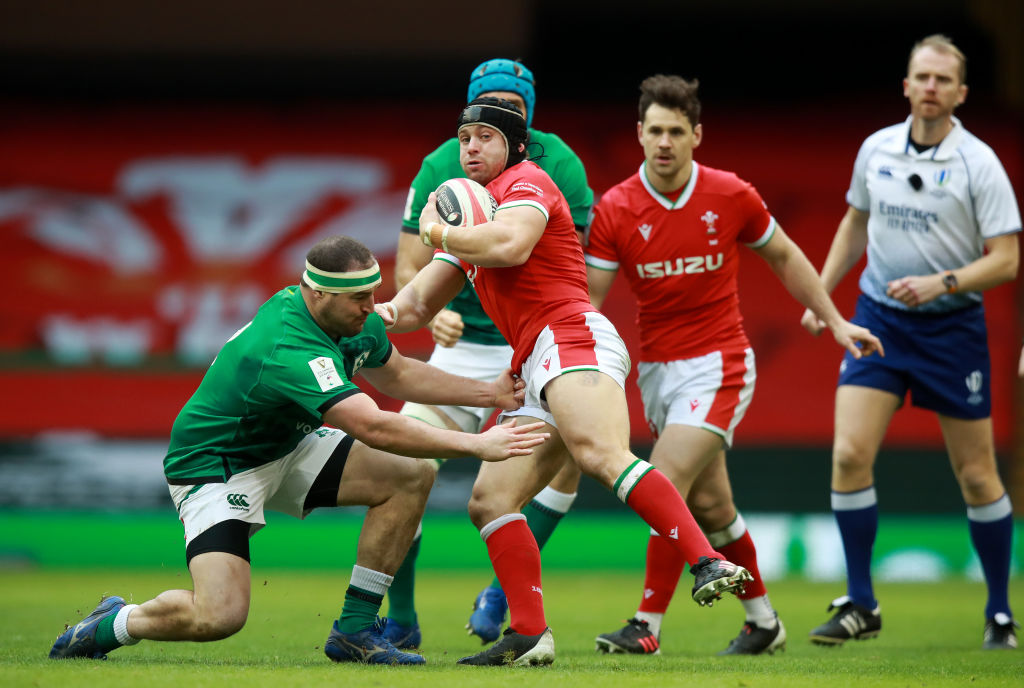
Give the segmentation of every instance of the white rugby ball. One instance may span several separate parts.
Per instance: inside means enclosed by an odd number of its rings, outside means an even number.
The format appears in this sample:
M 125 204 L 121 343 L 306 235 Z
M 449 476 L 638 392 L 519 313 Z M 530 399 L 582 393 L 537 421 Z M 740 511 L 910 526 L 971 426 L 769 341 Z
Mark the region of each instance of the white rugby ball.
M 497 202 L 484 186 L 468 178 L 454 178 L 443 182 L 436 190 L 436 200 L 435 205 L 442 222 L 455 227 L 470 227 L 490 221 L 493 217 L 497 208 Z

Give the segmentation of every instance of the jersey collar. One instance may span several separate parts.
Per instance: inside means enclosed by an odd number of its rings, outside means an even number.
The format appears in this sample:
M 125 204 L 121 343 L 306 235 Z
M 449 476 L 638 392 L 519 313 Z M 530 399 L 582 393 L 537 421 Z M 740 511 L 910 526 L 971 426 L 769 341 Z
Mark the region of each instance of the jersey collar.
M 672 210 L 681 208 L 685 206 L 694 191 L 699 175 L 699 164 L 695 161 L 692 162 L 692 173 L 683 191 L 674 203 L 652 186 L 646 174 L 646 161 L 644 161 L 639 168 L 639 177 L 644 187 L 654 200 L 661 204 L 665 209 Z
M 900 133 L 882 146 L 889 152 L 908 156 L 913 159 L 943 161 L 952 159 L 956 155 L 956 151 L 961 142 L 964 131 L 962 124 L 955 116 L 951 117 L 953 127 L 938 145 L 919 153 L 910 143 L 910 135 L 912 116 L 908 116 L 899 131 Z

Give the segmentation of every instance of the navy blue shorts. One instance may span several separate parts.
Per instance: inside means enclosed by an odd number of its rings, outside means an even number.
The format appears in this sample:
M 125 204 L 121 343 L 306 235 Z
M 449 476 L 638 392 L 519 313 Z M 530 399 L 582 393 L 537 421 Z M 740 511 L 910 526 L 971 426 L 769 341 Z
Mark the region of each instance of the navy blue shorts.
M 886 353 L 884 358 L 877 354 L 857 359 L 847 352 L 841 365 L 838 385 L 856 385 L 888 391 L 903 399 L 909 389 L 912 405 L 955 418 L 979 419 L 991 416 L 990 367 L 984 311 L 981 304 L 949 313 L 929 314 L 897 310 L 860 295 L 852 322 L 869 328 L 881 341 Z

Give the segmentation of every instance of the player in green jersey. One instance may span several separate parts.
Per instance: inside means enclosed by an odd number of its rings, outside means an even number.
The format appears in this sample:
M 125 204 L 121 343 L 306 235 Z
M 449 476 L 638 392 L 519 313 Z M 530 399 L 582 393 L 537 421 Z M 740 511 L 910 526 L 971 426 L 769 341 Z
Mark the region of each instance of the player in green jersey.
M 383 393 L 427 404 L 467 404 L 514 409 L 522 404 L 522 387 L 507 370 L 491 383 L 456 376 L 402 355 L 389 343 L 381 317 L 374 313 L 374 292 L 381 282 L 380 269 L 369 249 L 351 238 L 337 236 L 319 241 L 308 253 L 301 285 L 286 287 L 262 305 L 255 317 L 226 343 L 174 423 L 164 468 L 174 505 L 185 532 L 187 562 L 194 590 L 169 590 L 137 606 L 117 596 L 105 597 L 90 615 L 57 637 L 50 658 L 105 658 L 107 651 L 145 639 L 208 641 L 226 638 L 241 629 L 247 618 L 250 594 L 249 538 L 265 525 L 264 509 L 303 518 L 317 506 L 365 505 L 369 507 L 360 535 L 356 559 L 340 618 L 334 623 L 324 650 L 331 660 L 392 664 L 423 664 L 422 656 L 397 650 L 381 636 L 383 625 L 376 616 L 393 575 L 406 553 L 418 525 L 435 475 L 430 462 L 406 457 L 476 457 L 489 462 L 527 454 L 547 436 L 531 432 L 543 424 L 496 427 L 481 435 L 427 427 L 412 419 L 382 410 L 351 381 L 359 373 Z
M 528 129 L 527 156 L 549 174 L 566 198 L 578 232 L 584 233 L 593 201 L 593 192 L 589 187 L 581 160 L 559 136 L 531 128 L 535 105 L 534 79 L 531 71 L 515 60 L 493 59 L 476 66 L 471 75 L 466 101 L 485 95 L 508 99 L 525 113 Z M 429 324 L 436 346 L 428 363 L 447 371 L 483 380 L 491 379 L 511 362 L 512 350 L 484 311 L 469 281 L 460 292 Z M 427 156 L 412 183 L 404 212 L 396 262 L 396 287 L 400 290 L 430 260 L 433 252 L 419 240 L 419 218 L 430 193 L 448 179 L 466 176 L 459 163 L 459 141 L 452 137 Z M 419 530 L 390 590 L 386 635 L 397 647 L 416 648 L 422 640 L 414 604 L 414 566 L 420 543 Z M 522 510 L 537 541 L 542 547 L 575 499 L 580 474 L 576 465 L 571 463 Z M 454 406 L 428 406 L 408 402 L 400 412 L 435 426 L 479 433 L 494 410 Z M 477 596 L 467 629 L 487 643 L 497 639 L 507 611 L 507 602 L 497 578 Z

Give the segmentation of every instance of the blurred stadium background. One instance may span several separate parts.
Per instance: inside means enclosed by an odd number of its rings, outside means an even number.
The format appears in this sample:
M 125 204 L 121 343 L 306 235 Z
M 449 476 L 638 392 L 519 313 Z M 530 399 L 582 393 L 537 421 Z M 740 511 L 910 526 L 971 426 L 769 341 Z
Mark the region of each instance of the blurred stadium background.
M 384 300 L 392 294 L 393 255 L 407 190 L 423 156 L 449 135 L 472 67 L 490 57 L 519 57 L 537 76 L 536 128 L 560 134 L 580 155 L 597 194 L 633 172 L 642 158 L 634 134 L 636 86 L 647 75 L 663 71 L 701 79 L 705 135 L 698 160 L 735 171 L 756 186 L 780 222 L 819 267 L 845 207 L 844 195 L 858 145 L 868 133 L 907 116 L 900 85 L 912 41 L 934 32 L 948 33 L 968 54 L 969 99 L 959 112 L 967 127 L 996 149 L 1021 199 L 1024 192 L 1024 5 L 1014 0 L 869 0 L 840 4 L 801 0 L 700 4 L 660 0 L 479 3 L 456 0 L 355 5 L 328 0 L 143 3 L 114 0 L 80 3 L 11 0 L 0 7 L 0 255 L 0 525 L 0 565 L 179 564 L 182 551 L 160 467 L 170 424 L 220 346 L 274 290 L 295 282 L 304 251 L 324 234 L 349 233 L 371 246 L 385 267 Z M 797 324 L 801 310 L 752 253 L 744 257 L 740 302 L 758 360 L 758 389 L 729 460 L 738 503 L 747 515 L 769 574 L 841 578 L 843 562 L 827 505 L 832 401 L 840 350 L 828 339 L 813 340 Z M 923 578 L 977 574 L 957 490 L 932 416 L 907 408 L 894 421 L 876 473 L 886 535 L 879 552 L 896 570 Z M 1024 507 L 1024 392 L 1014 373 L 1022 336 L 1020 279 L 986 294 L 998 454 L 1019 515 Z M 607 538 L 556 559 L 566 566 L 641 566 L 646 528 L 599 486 L 585 480 L 572 529 L 595 523 L 633 542 L 624 554 L 608 553 Z M 429 515 L 474 542 L 464 511 L 474 463 L 443 469 Z M 632 302 L 620 279 L 606 309 L 630 345 L 636 345 Z M 94 540 L 112 528 L 144 546 L 90 560 Z M 642 455 L 651 444 L 636 391 L 630 387 L 634 445 Z M 430 336 L 420 333 L 394 338 L 405 354 L 426 357 Z M 857 281 L 851 275 L 834 295 L 844 314 L 852 313 Z M 351 515 L 317 517 L 307 536 L 358 521 Z M 463 555 L 451 552 L 423 564 L 458 565 Z M 304 562 L 273 554 L 270 541 L 260 547 L 274 563 Z M 465 561 L 487 566 L 477 544 Z M 288 534 L 297 524 L 275 521 Z

